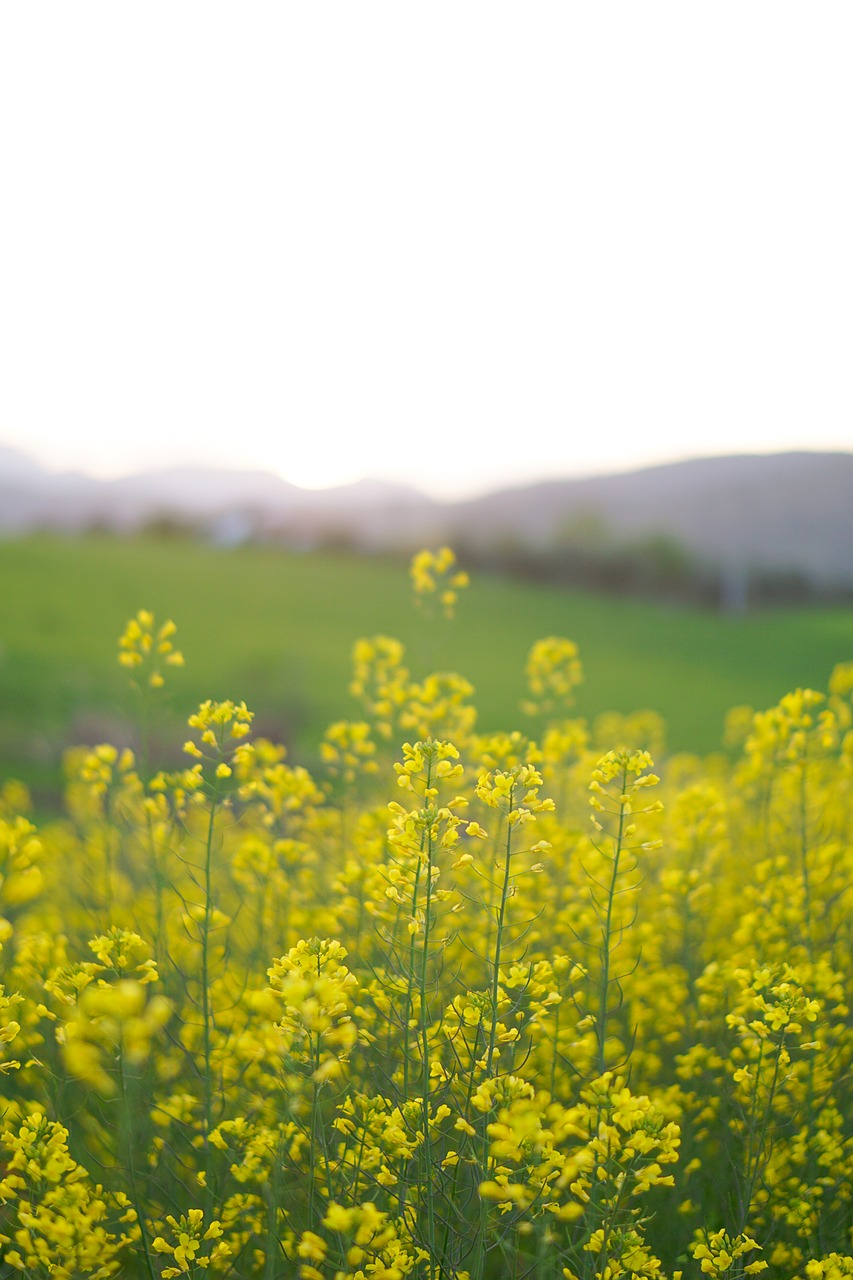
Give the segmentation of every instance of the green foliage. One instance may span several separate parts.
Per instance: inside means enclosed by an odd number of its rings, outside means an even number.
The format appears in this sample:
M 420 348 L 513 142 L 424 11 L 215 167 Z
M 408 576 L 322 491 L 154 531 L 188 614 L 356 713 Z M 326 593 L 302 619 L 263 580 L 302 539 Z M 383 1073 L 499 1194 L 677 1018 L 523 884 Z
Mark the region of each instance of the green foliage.
M 389 630 L 404 641 L 411 656 L 432 667 L 459 671 L 476 685 L 479 727 L 486 732 L 514 722 L 524 690 L 523 665 L 533 640 L 552 633 L 572 635 L 584 655 L 586 682 L 576 701 L 580 714 L 654 707 L 667 720 L 670 749 L 705 752 L 720 747 L 725 710 L 736 704 L 768 705 L 797 683 L 819 684 L 833 664 L 848 657 L 853 647 L 853 611 L 838 609 L 784 611 L 739 619 L 490 578 L 475 579 L 463 615 L 439 642 L 423 640 L 423 613 L 414 608 L 398 563 L 327 553 L 301 554 L 256 546 L 227 551 L 192 542 L 91 537 L 75 539 L 29 538 L 0 544 L 0 708 L 0 773 L 15 773 L 34 787 L 40 807 L 56 803 L 62 749 L 73 741 L 134 740 L 136 711 L 112 662 L 112 639 L 141 603 L 178 622 L 189 668 L 174 683 L 183 707 L 212 695 L 241 697 L 262 710 L 262 729 L 312 763 L 325 726 L 346 712 L 350 646 L 355 637 Z M 171 750 L 169 734 L 151 744 L 155 756 Z

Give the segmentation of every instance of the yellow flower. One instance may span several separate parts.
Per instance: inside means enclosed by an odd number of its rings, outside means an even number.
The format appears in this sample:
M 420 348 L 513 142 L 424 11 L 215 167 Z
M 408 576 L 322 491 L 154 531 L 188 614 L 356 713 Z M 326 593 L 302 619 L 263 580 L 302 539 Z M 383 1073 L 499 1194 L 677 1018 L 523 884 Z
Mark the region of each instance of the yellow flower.
M 163 624 L 155 634 L 154 629 L 155 623 L 154 616 L 150 611 L 140 610 L 135 617 L 129 620 L 119 640 L 118 662 L 130 670 L 141 669 L 139 681 L 133 680 L 135 684 L 142 684 L 154 689 L 162 688 L 165 683 L 164 666 L 176 667 L 184 665 L 183 653 L 175 649 L 171 638 L 176 630 L 174 622 L 170 620 Z

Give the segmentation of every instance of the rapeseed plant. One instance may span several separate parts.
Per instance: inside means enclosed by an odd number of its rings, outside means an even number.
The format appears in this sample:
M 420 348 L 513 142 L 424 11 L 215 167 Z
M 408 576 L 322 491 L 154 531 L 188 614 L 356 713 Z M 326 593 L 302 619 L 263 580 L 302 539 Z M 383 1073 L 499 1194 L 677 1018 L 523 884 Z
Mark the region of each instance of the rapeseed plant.
M 426 615 L 430 617 L 430 606 L 434 600 L 441 606 L 445 619 L 452 619 L 460 591 L 469 585 L 468 573 L 456 568 L 456 556 L 450 547 L 443 546 L 436 553 L 424 548 L 415 554 L 410 564 L 410 573 L 417 603 Z
M 728 720 L 729 757 L 668 756 L 664 724 L 652 712 L 602 713 L 590 724 L 572 713 L 582 662 L 573 641 L 551 636 L 534 645 L 527 662 L 529 729 L 477 734 L 473 685 L 459 673 L 414 670 L 399 641 L 381 635 L 355 644 L 353 690 L 362 711 L 328 727 L 315 774 L 288 759 L 283 746 L 252 736 L 252 713 L 240 702 L 206 702 L 190 716 L 185 766 L 150 775 L 147 749 L 170 670 L 182 663 L 174 626 L 142 610 L 127 626 L 118 649 L 140 699 L 139 752 L 103 744 L 68 753 L 66 816 L 36 830 L 25 790 L 9 779 L 0 793 L 0 1280 L 221 1275 L 241 1280 L 611 1280 L 767 1274 L 768 1280 L 839 1280 L 853 1275 L 853 923 L 848 896 L 853 873 L 853 663 L 836 666 L 825 691 L 796 690 L 764 713 L 740 708 Z M 448 549 L 417 554 L 410 569 L 424 627 L 441 626 L 467 581 Z

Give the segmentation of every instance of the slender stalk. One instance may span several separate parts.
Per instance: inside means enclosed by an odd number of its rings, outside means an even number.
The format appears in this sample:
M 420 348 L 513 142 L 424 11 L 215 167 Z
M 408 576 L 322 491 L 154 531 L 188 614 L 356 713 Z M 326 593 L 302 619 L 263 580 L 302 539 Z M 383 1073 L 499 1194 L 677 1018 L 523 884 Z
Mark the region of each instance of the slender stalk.
M 497 1038 L 497 1028 L 500 966 L 507 905 L 511 880 L 512 838 L 513 826 L 509 819 L 513 806 L 514 789 L 511 789 L 508 797 L 507 824 L 500 900 L 496 922 L 494 950 L 491 963 L 492 970 L 490 978 L 491 1011 L 488 1046 L 486 1057 L 486 1078 L 491 1079 Z M 478 1244 L 474 1275 L 476 1280 L 481 1280 L 484 1272 L 487 1248 L 486 1243 L 489 1215 L 487 1202 L 481 1197 L 479 1201 Z M 490 1160 L 488 1134 L 488 1120 L 484 1114 L 481 1129 L 481 1165 L 484 1177 L 488 1176 Z
M 500 902 L 498 913 L 491 979 L 491 1021 L 486 1072 L 487 1077 L 491 1077 L 495 1049 L 499 990 L 499 975 L 507 904 L 511 879 L 510 875 L 512 852 L 512 827 L 508 817 Z M 511 790 L 509 800 L 509 812 L 512 812 L 513 793 Z
M 320 1065 L 320 1038 L 318 1033 L 313 1047 L 312 1062 L 312 1096 L 311 1105 L 309 1163 L 308 1208 L 307 1220 L 309 1229 L 314 1230 L 314 1216 L 316 1193 L 317 1154 L 319 1119 L 319 1086 L 316 1079 L 316 1075 Z
M 612 868 L 607 893 L 606 907 L 603 921 L 600 916 L 602 942 L 600 948 L 601 966 L 596 1023 L 597 1052 L 596 1057 L 596 1072 L 598 1076 L 603 1076 L 607 1069 L 606 1052 L 609 1002 L 611 946 L 613 923 L 613 914 L 625 830 L 625 806 L 620 803 L 618 825 L 612 857 Z M 596 1177 L 593 1181 L 590 1193 L 589 1216 L 592 1231 L 603 1225 L 600 1202 L 602 1193 L 600 1180 Z M 600 1251 L 598 1256 L 586 1252 L 582 1260 L 581 1273 L 583 1280 L 587 1280 L 594 1274 L 604 1274 L 605 1260 Z M 627 784 L 628 771 L 626 767 L 622 774 L 620 793 L 624 794 Z M 600 1105 L 593 1130 L 598 1131 L 600 1119 Z M 608 1238 L 605 1232 L 604 1250 L 608 1249 Z
M 474 1090 L 475 1072 L 474 1067 L 479 1049 L 480 1029 L 479 1024 L 476 1031 L 473 1048 L 470 1050 L 471 1066 L 468 1074 L 465 1101 L 460 1113 L 469 1120 L 471 1109 L 471 1100 Z M 450 1204 L 455 1208 L 459 1174 L 463 1164 L 460 1159 L 455 1165 L 449 1193 Z M 445 1224 L 443 1248 L 443 1257 L 447 1258 L 448 1254 L 452 1224 L 450 1215 L 448 1215 Z
M 427 991 L 433 879 L 433 843 L 431 822 L 428 812 L 426 818 L 427 823 L 425 836 L 426 858 L 426 876 L 424 918 L 424 928 L 418 984 L 420 1004 L 420 1030 L 422 1065 L 422 1118 L 426 1188 L 428 1246 L 429 1250 L 428 1272 L 429 1280 L 441 1273 L 434 1270 L 436 1259 L 436 1229 L 429 1105 L 430 1091 L 429 1026 Z M 426 788 L 430 788 L 430 771 L 428 767 Z
M 785 1035 L 783 1031 L 776 1053 L 773 1074 L 757 1135 L 751 1130 L 749 1136 L 747 1162 L 747 1179 L 741 1206 L 741 1212 L 738 1231 L 742 1233 L 746 1229 L 753 1197 L 763 1165 L 762 1161 L 773 1104 L 778 1083 L 785 1043 Z M 758 1067 L 755 1075 L 757 1083 L 759 1072 Z
M 122 1112 L 122 1127 L 126 1150 L 126 1167 L 130 1185 L 131 1200 L 140 1230 L 140 1240 L 147 1273 L 151 1280 L 157 1280 L 150 1249 L 143 1210 L 138 1187 L 134 1157 L 135 1142 L 133 1116 L 133 1103 L 129 1096 L 123 1049 L 120 1045 L 118 1057 L 119 1078 Z
M 416 971 L 415 955 L 416 951 L 415 934 L 412 930 L 409 937 L 409 950 L 407 972 L 407 987 L 405 1001 L 403 1027 L 403 1098 L 408 1100 L 410 1059 L 409 1046 L 409 1027 L 412 1016 L 412 1000 Z M 411 905 L 410 922 L 416 922 L 417 914 L 420 880 L 424 847 L 422 843 L 420 856 L 416 866 Z
M 807 761 L 803 759 L 800 765 L 799 807 L 800 833 L 800 865 L 804 894 L 804 909 L 807 952 L 810 962 L 814 962 L 814 949 L 812 915 L 812 898 L 808 858 L 807 770 Z
M 213 1094 L 212 1075 L 212 1033 L 213 1013 L 210 986 L 210 940 L 212 909 L 212 857 L 216 815 L 219 796 L 219 786 L 214 786 L 211 801 L 205 849 L 204 874 L 204 911 L 201 942 L 202 949 L 201 964 L 203 1039 L 203 1126 L 205 1189 L 205 1215 L 209 1214 L 212 1204 L 213 1192 L 210 1186 L 211 1162 L 210 1134 L 212 1127 Z
M 276 1257 L 280 1247 L 277 1216 L 281 1184 L 281 1173 L 284 1157 L 284 1140 L 279 1132 L 276 1155 L 266 1193 L 267 1199 L 267 1237 L 264 1264 L 264 1280 L 275 1280 L 275 1269 Z
M 618 827 L 615 847 L 612 859 L 612 871 L 608 890 L 605 917 L 602 923 L 602 945 L 600 951 L 602 968 L 599 991 L 599 1005 L 596 1023 L 597 1047 L 597 1074 L 602 1075 L 606 1069 L 606 1050 L 610 976 L 611 943 L 613 911 L 624 836 L 625 816 L 624 805 L 620 805 Z M 622 788 L 623 794 L 627 783 L 627 769 L 623 771 Z
M 553 1054 L 551 1062 L 550 1083 L 550 1097 L 553 1102 L 555 1098 L 557 1069 L 559 1054 L 559 1040 L 560 1024 L 561 1004 L 557 1004 L 555 1011 L 553 1050 Z

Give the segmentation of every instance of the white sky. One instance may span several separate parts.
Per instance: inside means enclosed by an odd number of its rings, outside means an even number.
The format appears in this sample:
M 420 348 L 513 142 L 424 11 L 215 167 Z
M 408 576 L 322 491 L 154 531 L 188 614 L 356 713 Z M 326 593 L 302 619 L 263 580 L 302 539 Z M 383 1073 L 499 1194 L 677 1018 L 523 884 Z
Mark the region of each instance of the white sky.
M 526 478 L 587 473 L 710 453 L 853 447 L 853 151 L 853 6 L 846 0 L 545 1 L 529 4 L 451 0 L 325 3 L 11 2 L 0 7 L 0 442 L 25 448 L 48 464 L 108 474 L 180 462 L 267 468 L 311 487 L 369 476 L 406 480 L 448 497 Z

